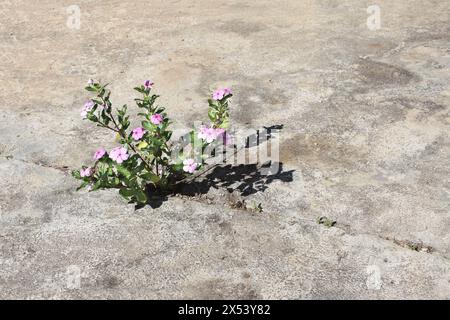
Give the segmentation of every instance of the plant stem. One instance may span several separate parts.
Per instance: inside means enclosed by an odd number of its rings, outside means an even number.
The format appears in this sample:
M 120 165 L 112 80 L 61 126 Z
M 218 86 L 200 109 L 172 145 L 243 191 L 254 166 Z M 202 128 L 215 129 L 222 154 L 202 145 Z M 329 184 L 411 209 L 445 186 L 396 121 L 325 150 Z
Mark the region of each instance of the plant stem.
M 152 172 L 152 167 L 136 149 L 133 145 L 128 142 L 124 133 L 123 130 L 120 129 L 112 113 L 108 113 L 111 118 L 115 127 L 116 128 L 112 128 L 108 126 L 103 124 L 104 123 L 99 122 L 102 126 L 111 130 L 118 133 L 126 143 L 138 156 L 144 163 L 147 167 L 150 172 Z
M 98 122 L 98 123 L 101 127 L 109 129 L 115 132 L 119 133 L 119 130 L 117 130 L 114 128 L 110 127 L 99 121 Z

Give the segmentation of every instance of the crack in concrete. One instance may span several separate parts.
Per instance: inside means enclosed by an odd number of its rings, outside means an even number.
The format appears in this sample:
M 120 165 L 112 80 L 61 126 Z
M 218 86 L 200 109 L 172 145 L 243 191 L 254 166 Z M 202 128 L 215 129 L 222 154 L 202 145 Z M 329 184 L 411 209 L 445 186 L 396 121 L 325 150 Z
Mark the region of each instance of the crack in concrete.
M 57 170 L 66 174 L 70 171 L 70 168 L 66 165 L 57 165 L 47 164 L 42 162 L 34 161 L 28 161 L 23 159 L 15 158 L 11 157 L 13 158 L 5 158 L 9 161 L 17 161 L 28 164 L 34 165 L 45 168 L 49 168 L 52 169 Z

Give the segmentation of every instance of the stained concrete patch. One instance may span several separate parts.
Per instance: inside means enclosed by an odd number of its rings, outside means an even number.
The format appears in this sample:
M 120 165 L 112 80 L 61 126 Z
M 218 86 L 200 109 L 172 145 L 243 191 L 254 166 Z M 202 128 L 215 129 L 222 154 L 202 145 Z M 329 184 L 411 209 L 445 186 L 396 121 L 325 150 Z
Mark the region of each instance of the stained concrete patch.
M 219 30 L 222 31 L 229 32 L 233 32 L 238 34 L 244 37 L 246 37 L 254 33 L 256 33 L 266 29 L 267 28 L 266 24 L 260 23 L 253 23 L 240 20 L 233 20 L 231 21 L 227 21 L 221 24 Z
M 391 85 L 403 85 L 407 84 L 411 81 L 416 77 L 413 73 L 403 68 L 385 63 L 376 61 L 373 61 L 369 59 L 360 59 L 354 66 L 356 74 L 360 78 L 362 82 L 371 86 L 372 87 L 376 86 Z
M 351 145 L 347 145 L 343 142 L 339 142 L 335 137 L 329 136 L 314 136 L 302 134 L 297 134 L 282 142 L 280 152 L 280 161 L 287 164 L 297 163 L 302 161 L 309 162 L 314 162 L 316 166 L 322 165 L 325 166 L 333 166 L 338 164 L 343 167 L 350 167 L 355 165 L 355 162 L 362 161 L 365 159 L 364 150 L 355 147 Z

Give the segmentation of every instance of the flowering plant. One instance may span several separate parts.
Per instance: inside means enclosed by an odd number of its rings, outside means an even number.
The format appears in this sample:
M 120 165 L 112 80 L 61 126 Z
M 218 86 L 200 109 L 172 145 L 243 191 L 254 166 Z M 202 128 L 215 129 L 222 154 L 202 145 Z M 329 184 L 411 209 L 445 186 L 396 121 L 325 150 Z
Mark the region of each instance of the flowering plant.
M 130 123 L 126 105 L 114 111 L 110 98 L 111 92 L 107 86 L 89 79 L 86 90 L 96 95 L 86 102 L 81 112 L 81 117 L 95 123 L 100 127 L 113 131 L 117 134 L 119 145 L 108 152 L 102 147 L 95 151 L 93 158 L 95 162 L 93 166 L 84 166 L 79 170 L 72 171 L 72 175 L 83 182 L 77 190 L 86 187 L 91 191 L 108 188 L 118 188 L 120 195 L 129 201 L 145 204 L 148 200 L 149 185 L 153 185 L 154 189 L 165 190 L 170 189 L 176 182 L 201 169 L 207 159 L 203 154 L 204 150 L 211 144 L 230 143 L 230 137 L 226 130 L 229 125 L 229 100 L 232 96 L 231 90 L 227 88 L 215 90 L 209 102 L 208 115 L 211 121 L 210 126 L 202 125 L 198 131 L 192 131 L 188 134 L 190 143 L 201 147 L 191 148 L 190 154 L 186 154 L 171 141 L 172 131 L 169 130 L 170 121 L 163 107 L 155 104 L 159 96 L 152 93 L 154 83 L 148 80 L 143 85 L 133 88 L 143 96 L 135 99 L 136 104 L 143 111 L 137 114 L 142 118 L 141 125 L 129 131 Z

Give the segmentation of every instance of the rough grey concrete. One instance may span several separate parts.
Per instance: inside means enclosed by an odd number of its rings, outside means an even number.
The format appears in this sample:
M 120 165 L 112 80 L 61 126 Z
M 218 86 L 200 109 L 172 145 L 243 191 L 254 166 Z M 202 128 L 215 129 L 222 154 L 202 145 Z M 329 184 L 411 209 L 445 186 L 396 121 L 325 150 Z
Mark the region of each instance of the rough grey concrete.
M 446 1 L 376 1 L 381 9 L 381 30 L 371 31 L 366 25 L 368 1 L 167 1 L 14 1 L 0 3 L 0 214 L 0 298 L 319 298 L 396 298 L 450 298 L 450 180 L 450 83 L 450 3 Z M 254 128 L 282 124 L 280 159 L 292 181 L 275 180 L 264 183 L 266 188 L 246 196 L 231 194 L 222 186 L 201 197 L 169 197 L 159 208 L 134 211 L 134 206 L 123 203 L 115 191 L 75 193 L 76 184 L 66 171 L 89 161 L 93 150 L 100 145 L 112 146 L 111 135 L 79 119 L 79 111 L 86 97 L 82 87 L 89 77 L 111 82 L 116 105 L 132 101 L 132 86 L 148 78 L 154 79 L 168 112 L 176 116 L 175 128 L 189 126 L 195 119 L 206 119 L 205 96 L 217 85 L 232 85 L 234 92 L 232 116 L 235 126 Z M 66 7 L 75 3 L 81 7 L 81 29 L 73 31 L 66 26 Z M 241 198 L 262 203 L 264 213 L 233 209 Z M 79 289 L 67 284 L 74 266 L 82 272 Z M 317 216 L 326 216 L 337 221 L 336 227 L 328 228 L 315 222 Z M 241 180 L 228 188 L 242 186 Z

